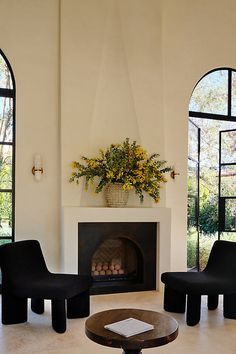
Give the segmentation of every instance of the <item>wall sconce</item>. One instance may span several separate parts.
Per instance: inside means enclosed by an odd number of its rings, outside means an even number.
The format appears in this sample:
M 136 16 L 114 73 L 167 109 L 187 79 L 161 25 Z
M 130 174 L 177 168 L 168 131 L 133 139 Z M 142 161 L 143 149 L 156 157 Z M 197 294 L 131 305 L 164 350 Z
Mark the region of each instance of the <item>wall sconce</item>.
M 179 175 L 181 174 L 176 172 L 175 171 L 176 170 L 171 171 L 170 175 L 172 179 L 176 180 L 175 179 L 175 178 L 178 174 Z
M 34 176 L 36 181 L 40 181 L 42 177 L 43 172 L 41 156 L 38 154 L 37 153 L 34 157 L 34 165 L 32 169 L 32 173 Z

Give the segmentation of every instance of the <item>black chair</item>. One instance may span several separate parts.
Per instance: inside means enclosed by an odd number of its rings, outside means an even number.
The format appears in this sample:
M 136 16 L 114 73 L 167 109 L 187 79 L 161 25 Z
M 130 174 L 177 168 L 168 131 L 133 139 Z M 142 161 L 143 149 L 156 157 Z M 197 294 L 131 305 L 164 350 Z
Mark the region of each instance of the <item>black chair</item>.
M 68 274 L 58 274 L 49 272 L 46 265 L 39 242 L 36 240 L 27 240 L 10 243 L 0 246 L 0 265 L 2 272 L 2 324 L 12 324 L 21 323 L 27 321 L 27 299 L 31 297 L 31 310 L 40 315 L 44 312 L 44 299 L 51 299 L 51 305 L 52 327 L 56 332 L 61 333 L 66 332 L 66 313 L 65 300 L 67 300 L 67 317 L 72 318 L 85 317 L 89 315 L 90 309 L 89 289 L 91 285 L 92 281 L 90 276 L 84 276 Z
M 208 309 L 213 310 L 217 308 L 218 304 L 218 298 L 219 294 L 223 294 L 223 313 L 225 318 L 236 319 L 236 242 L 225 241 L 221 241 L 215 241 L 212 248 L 206 268 L 201 272 L 166 272 L 161 275 L 161 281 L 165 284 L 164 297 L 164 309 L 169 312 L 184 313 L 186 304 L 186 294 L 187 296 L 187 308 L 186 321 L 189 326 L 194 326 L 200 321 L 201 303 L 201 295 L 208 295 Z

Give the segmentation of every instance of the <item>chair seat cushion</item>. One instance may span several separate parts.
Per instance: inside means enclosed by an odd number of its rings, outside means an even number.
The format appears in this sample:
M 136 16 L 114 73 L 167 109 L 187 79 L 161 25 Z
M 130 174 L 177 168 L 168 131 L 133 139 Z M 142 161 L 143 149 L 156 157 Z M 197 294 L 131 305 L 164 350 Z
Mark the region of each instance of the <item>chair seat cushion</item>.
M 90 276 L 69 274 L 63 274 L 49 273 L 42 276 L 33 278 L 25 278 L 24 281 L 20 280 L 19 283 L 16 279 L 12 291 L 14 295 L 14 289 L 17 289 L 17 296 L 32 298 L 55 299 L 67 299 L 75 296 L 89 289 L 92 283 L 92 279 Z
M 228 278 L 218 275 L 213 275 L 206 272 L 166 272 L 161 275 L 161 281 L 167 286 L 182 293 L 200 295 L 230 294 L 236 293 L 236 280 L 234 285 L 232 282 L 232 278 Z

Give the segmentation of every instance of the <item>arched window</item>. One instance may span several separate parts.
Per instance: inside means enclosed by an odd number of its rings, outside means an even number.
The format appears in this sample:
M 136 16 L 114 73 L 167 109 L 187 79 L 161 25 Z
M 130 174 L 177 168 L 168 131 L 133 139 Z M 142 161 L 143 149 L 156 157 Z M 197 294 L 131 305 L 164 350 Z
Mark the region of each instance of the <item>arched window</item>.
M 212 244 L 217 239 L 223 239 L 236 241 L 236 70 L 229 68 L 220 68 L 209 72 L 200 79 L 193 90 L 189 106 L 189 132 L 188 177 L 188 268 L 191 269 L 197 268 L 202 270 L 205 267 Z
M 14 241 L 15 210 L 15 131 L 15 81 L 11 67 L 4 53 L 0 49 L 0 244 Z
M 222 68 L 220 69 L 216 69 L 208 73 L 198 82 L 193 91 L 189 107 L 189 113 L 190 117 L 225 120 L 229 121 L 236 120 L 236 71 L 232 69 L 226 68 Z

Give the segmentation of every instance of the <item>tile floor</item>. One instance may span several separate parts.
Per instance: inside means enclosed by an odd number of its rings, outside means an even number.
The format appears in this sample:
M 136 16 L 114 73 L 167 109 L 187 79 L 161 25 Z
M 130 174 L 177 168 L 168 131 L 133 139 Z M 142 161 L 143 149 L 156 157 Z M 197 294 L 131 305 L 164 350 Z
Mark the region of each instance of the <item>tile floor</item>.
M 67 331 L 63 334 L 58 334 L 52 330 L 51 326 L 50 307 L 50 303 L 46 301 L 46 312 L 42 315 L 37 315 L 29 311 L 28 323 L 6 326 L 0 324 L 0 354 L 7 354 L 102 354 L 123 353 L 118 349 L 105 347 L 97 344 L 88 339 L 84 333 L 84 324 L 86 319 L 77 319 L 67 320 Z M 185 324 L 185 318 L 184 314 L 171 314 L 179 323 L 179 335 L 176 340 L 164 346 L 156 348 L 152 348 L 143 350 L 143 354 L 150 354 L 154 353 L 159 354 L 169 353 L 178 354 L 231 354 L 236 353 L 236 320 L 224 319 L 222 313 L 222 298 L 218 310 L 208 312 L 206 304 L 206 298 L 203 296 L 202 303 L 201 321 L 197 326 L 189 327 Z M 125 307 L 146 309 L 164 312 L 162 306 L 163 298 L 163 294 L 153 291 L 141 292 L 107 295 L 91 296 L 91 314 L 107 309 Z

